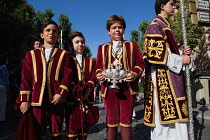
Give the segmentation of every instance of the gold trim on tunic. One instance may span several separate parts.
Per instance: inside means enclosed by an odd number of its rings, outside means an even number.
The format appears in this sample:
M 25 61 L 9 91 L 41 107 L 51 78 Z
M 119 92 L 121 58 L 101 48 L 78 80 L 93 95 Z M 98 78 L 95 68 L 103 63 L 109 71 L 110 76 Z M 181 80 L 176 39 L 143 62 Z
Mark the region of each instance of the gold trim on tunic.
M 120 123 L 120 126 L 127 127 L 132 127 L 132 124 L 129 125 Z
M 31 53 L 33 66 L 34 72 L 33 70 L 34 74 L 34 81 L 36 84 L 37 80 L 37 69 L 35 55 L 34 50 L 32 50 Z
M 52 134 L 51 132 L 50 136 L 55 137 L 59 136 L 63 133 Z
M 107 123 L 108 127 L 115 127 L 119 126 L 119 122 L 118 124 L 112 124 L 114 125 L 108 124 Z
M 64 85 L 60 85 L 61 88 L 67 90 L 67 93 L 69 91 L 68 87 Z
M 20 94 L 31 94 L 31 91 L 20 91 Z
M 66 134 L 67 137 L 76 137 L 78 135 L 76 134 Z
M 56 70 L 55 79 L 55 81 L 58 81 L 59 74 L 60 68 L 64 55 L 65 55 L 66 51 L 63 51 L 60 56 L 59 59 Z

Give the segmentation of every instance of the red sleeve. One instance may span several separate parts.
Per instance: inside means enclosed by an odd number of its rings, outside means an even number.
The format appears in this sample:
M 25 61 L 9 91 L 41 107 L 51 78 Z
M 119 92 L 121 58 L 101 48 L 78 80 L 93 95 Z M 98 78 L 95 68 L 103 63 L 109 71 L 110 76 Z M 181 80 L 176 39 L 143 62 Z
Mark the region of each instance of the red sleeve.
M 62 79 L 61 82 L 60 86 L 57 91 L 56 94 L 62 94 L 60 95 L 64 96 L 69 92 L 69 88 L 71 83 L 71 79 L 72 69 L 70 61 L 70 56 L 68 52 L 66 52 L 63 60 L 64 62 L 63 61 L 64 65 L 64 74 Z
M 135 62 L 135 63 L 134 67 L 132 71 L 135 72 L 136 72 L 140 77 L 145 67 L 145 63 L 143 59 L 143 56 L 141 52 L 139 47 L 138 46 L 137 42 L 134 42 L 133 46 L 134 45 Z
M 32 88 L 33 80 L 32 64 L 32 59 L 31 52 L 27 52 L 22 68 L 22 74 L 21 81 L 20 94 L 19 100 L 22 101 L 30 101 L 31 99 Z
M 96 60 L 92 59 L 92 70 L 90 75 L 91 75 L 90 79 L 89 79 L 87 83 L 86 81 L 86 85 L 87 87 L 92 89 L 95 85 L 97 81 L 95 73 L 95 68 Z
M 102 56 L 102 46 L 101 44 L 98 48 L 97 58 L 96 61 L 95 74 L 101 73 L 103 70 Z

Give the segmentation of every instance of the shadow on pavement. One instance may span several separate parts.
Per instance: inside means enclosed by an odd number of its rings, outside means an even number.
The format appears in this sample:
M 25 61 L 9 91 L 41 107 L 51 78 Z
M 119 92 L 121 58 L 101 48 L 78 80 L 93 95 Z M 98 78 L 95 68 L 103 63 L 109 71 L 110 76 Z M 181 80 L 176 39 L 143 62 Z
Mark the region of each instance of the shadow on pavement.
M 193 111 L 194 126 L 194 134 L 195 140 L 202 140 L 203 132 L 203 131 L 205 127 L 204 122 L 205 122 L 204 117 L 205 110 L 206 111 L 210 110 L 204 105 L 202 106 L 200 106 L 202 107 L 198 109 L 202 112 L 202 116 L 201 121 L 200 123 L 198 119 L 197 118 L 197 117 L 199 113 L 198 111 Z

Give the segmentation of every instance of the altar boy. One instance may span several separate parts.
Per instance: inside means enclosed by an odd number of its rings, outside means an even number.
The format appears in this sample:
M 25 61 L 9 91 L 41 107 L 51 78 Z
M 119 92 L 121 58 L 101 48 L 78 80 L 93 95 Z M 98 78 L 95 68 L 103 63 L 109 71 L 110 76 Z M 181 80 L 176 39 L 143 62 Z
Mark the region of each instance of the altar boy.
M 44 40 L 43 46 L 39 49 L 35 49 L 31 51 L 27 52 L 25 60 L 23 65 L 22 72 L 22 84 L 21 84 L 19 100 L 21 103 L 20 109 L 23 114 L 31 108 L 33 114 L 35 118 L 39 125 L 39 130 L 41 134 L 43 139 L 46 133 L 47 125 L 48 123 L 52 139 L 62 139 L 62 126 L 64 114 L 64 107 L 62 103 L 62 100 L 69 91 L 69 84 L 71 81 L 70 77 L 71 71 L 70 63 L 69 58 L 69 53 L 61 49 L 56 46 L 56 42 L 59 36 L 59 29 L 57 24 L 53 21 L 49 21 L 42 25 L 40 37 Z

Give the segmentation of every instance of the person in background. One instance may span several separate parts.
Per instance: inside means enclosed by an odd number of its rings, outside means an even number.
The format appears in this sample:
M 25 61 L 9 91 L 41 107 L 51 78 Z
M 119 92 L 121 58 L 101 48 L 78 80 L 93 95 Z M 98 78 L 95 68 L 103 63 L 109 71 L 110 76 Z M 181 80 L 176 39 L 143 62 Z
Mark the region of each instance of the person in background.
M 69 59 L 69 53 L 61 49 L 56 46 L 56 42 L 59 36 L 59 29 L 57 23 L 53 21 L 48 21 L 42 25 L 40 36 L 44 41 L 43 47 L 39 49 L 35 49 L 27 52 L 26 57 L 23 64 L 22 71 L 22 75 L 20 91 L 20 95 L 18 99 L 21 103 L 20 107 L 20 111 L 24 114 L 28 111 L 32 111 L 36 122 L 38 122 L 38 127 L 37 131 L 40 131 L 41 135 L 41 139 L 46 138 L 47 124 L 49 125 L 49 130 L 53 140 L 62 140 L 62 127 L 64 115 L 64 105 L 62 102 L 67 93 L 68 93 L 71 80 L 70 76 L 72 71 Z M 21 129 L 17 131 L 21 133 Z
M 205 76 L 210 76 L 210 65 L 207 65 L 206 67 L 206 71 L 204 75 Z M 195 71 L 195 70 L 194 69 L 194 71 Z
M 117 129 L 120 124 L 121 127 L 121 139 L 126 140 L 132 140 L 132 115 L 135 102 L 136 96 L 139 92 L 138 84 L 139 78 L 143 72 L 145 63 L 144 62 L 139 48 L 137 42 L 127 41 L 123 39 L 125 28 L 126 30 L 126 25 L 125 21 L 123 17 L 119 15 L 114 15 L 109 17 L 107 21 L 106 27 L 107 31 L 111 38 L 109 42 L 102 45 L 99 45 L 98 49 L 96 65 L 96 76 L 98 80 L 101 84 L 101 94 L 103 98 L 107 121 L 107 140 L 113 140 L 117 139 Z M 113 68 L 117 68 L 119 65 L 123 69 L 130 72 L 126 76 L 126 82 L 118 83 L 119 89 L 113 89 L 109 88 L 111 83 L 105 80 L 105 76 L 102 72 L 107 69 L 110 69 L 110 64 L 113 64 Z
M 144 49 L 144 59 L 146 63 L 146 74 L 145 93 L 144 97 L 145 101 L 144 124 L 151 127 L 151 140 L 173 140 L 177 139 L 182 140 L 188 140 L 188 107 L 187 103 L 184 79 L 183 70 L 185 64 L 189 64 L 190 69 L 193 65 L 190 56 L 192 52 L 190 46 L 186 47 L 182 52 L 179 48 L 179 43 L 176 38 L 173 32 L 170 24 L 168 18 L 174 15 L 177 4 L 177 0 L 155 0 L 155 10 L 157 15 L 148 27 L 145 34 Z
M 72 90 L 70 92 L 67 96 L 66 101 L 65 113 L 66 127 L 68 140 L 76 140 L 78 137 L 78 140 L 83 140 L 87 139 L 88 131 L 90 126 L 88 125 L 87 124 L 86 120 L 81 118 L 80 120 L 74 120 L 72 114 L 73 116 L 73 112 L 77 111 L 78 108 L 83 107 L 83 109 L 87 111 L 88 108 L 94 104 L 94 97 L 93 90 L 95 86 L 96 82 L 96 79 L 94 73 L 95 59 L 85 57 L 83 53 L 85 49 L 85 38 L 81 32 L 74 32 L 69 35 L 68 39 L 70 48 L 71 48 L 72 52 L 70 59 L 71 65 L 72 63 L 72 68 L 73 74 L 71 86 L 70 86 Z M 81 122 L 83 126 L 82 128 L 78 128 L 74 127 L 72 123 L 74 121 L 79 121 L 76 123 L 81 124 Z M 78 113 L 76 117 L 79 117 L 81 114 L 81 112 Z
M 6 66 L 8 63 L 8 59 L 6 55 L 0 55 L 0 121 L 5 121 L 6 119 L 6 111 L 7 99 L 7 95 L 8 95 L 10 90 L 9 89 L 9 73 Z
M 8 110 L 9 112 L 13 112 L 14 110 L 13 111 L 13 106 L 15 102 L 15 101 L 17 98 L 19 94 L 20 90 L 20 86 L 17 81 L 16 72 L 16 70 L 14 66 L 10 65 L 11 66 L 8 66 L 9 77 L 9 81 L 10 95 L 8 98 L 9 102 L 8 103 Z
M 94 90 L 94 101 L 99 100 L 97 101 L 102 102 L 101 95 L 101 84 L 98 82 L 95 87 Z
M 41 42 L 36 40 L 34 42 L 34 48 L 36 49 L 40 49 L 41 47 Z
M 136 96 L 136 102 L 140 101 L 144 96 L 144 93 L 142 91 L 144 90 L 145 82 L 145 68 L 142 74 L 140 79 L 139 80 L 139 84 L 140 82 L 139 87 L 140 91 L 139 92 Z M 133 109 L 132 120 L 133 122 L 137 122 L 136 115 L 136 113 L 135 108 Z

